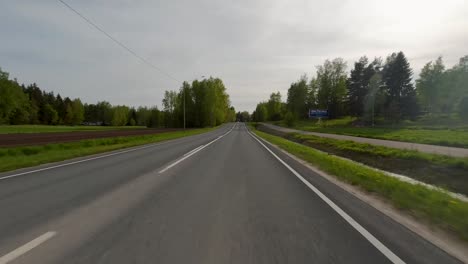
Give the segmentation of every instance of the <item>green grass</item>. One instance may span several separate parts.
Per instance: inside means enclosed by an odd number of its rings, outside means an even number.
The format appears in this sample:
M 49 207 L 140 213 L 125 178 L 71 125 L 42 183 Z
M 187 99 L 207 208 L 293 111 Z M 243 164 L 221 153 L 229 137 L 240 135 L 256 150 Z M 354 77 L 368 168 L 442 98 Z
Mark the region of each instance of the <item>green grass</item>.
M 436 126 L 431 127 L 427 125 L 422 125 L 418 123 L 412 123 L 408 122 L 395 126 L 364 127 L 352 126 L 356 118 L 346 117 L 345 118 L 320 122 L 319 124 L 316 120 L 303 120 L 297 121 L 293 128 L 300 130 L 325 133 L 338 134 L 372 138 L 381 139 L 437 145 L 460 147 L 468 147 L 468 128 L 465 126 L 452 127 Z M 279 125 L 285 126 L 284 122 L 275 122 Z
M 357 161 L 373 167 L 388 171 L 405 175 L 423 182 L 435 185 L 448 190 L 468 195 L 468 158 L 459 158 L 419 152 L 412 150 L 397 149 L 349 141 L 318 137 L 317 136 L 297 134 L 288 134 L 284 138 L 330 153 Z
M 26 133 L 36 133 L 59 132 L 63 132 L 86 131 L 99 131 L 116 130 L 139 129 L 144 129 L 144 126 L 63 126 L 59 125 L 55 126 L 51 125 L 0 125 L 0 134 Z
M 124 148 L 167 140 L 204 133 L 212 130 L 216 128 L 206 128 L 202 129 L 196 129 L 184 131 L 168 132 L 152 135 L 148 135 L 125 137 L 119 137 L 98 139 L 84 140 L 77 142 L 54 144 L 39 146 L 22 147 L 0 148 L 0 172 L 38 165 L 46 163 L 60 161 L 72 158 L 105 152 Z
M 254 130 L 254 133 L 293 155 L 310 163 L 322 170 L 348 183 L 358 186 L 368 192 L 377 194 L 387 199 L 396 207 L 406 211 L 417 217 L 429 220 L 433 224 L 438 226 L 453 233 L 468 242 L 468 203 L 457 200 L 443 192 L 435 190 L 431 190 L 423 186 L 410 184 L 358 164 L 325 154 L 312 148 L 296 143 L 280 137 Z

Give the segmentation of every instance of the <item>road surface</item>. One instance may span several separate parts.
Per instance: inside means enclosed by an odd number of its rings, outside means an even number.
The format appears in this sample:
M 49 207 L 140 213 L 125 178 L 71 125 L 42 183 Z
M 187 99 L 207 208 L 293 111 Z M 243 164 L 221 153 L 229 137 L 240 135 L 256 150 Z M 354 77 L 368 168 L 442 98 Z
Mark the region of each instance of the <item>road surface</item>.
M 344 135 L 324 133 L 312 132 L 287 128 L 266 123 L 260 123 L 267 128 L 285 133 L 298 133 L 306 135 L 312 135 L 316 136 L 341 140 L 345 140 L 382 146 L 393 148 L 414 150 L 431 154 L 435 154 L 444 155 L 455 157 L 468 157 L 468 148 L 461 148 L 415 143 L 398 141 L 377 139 Z
M 393 263 L 459 263 L 456 259 L 343 190 L 312 172 L 302 165 L 253 137 L 242 123 L 228 124 L 213 132 L 103 155 L 55 164 L 52 168 L 45 166 L 0 175 L 0 264 L 9 263 Z

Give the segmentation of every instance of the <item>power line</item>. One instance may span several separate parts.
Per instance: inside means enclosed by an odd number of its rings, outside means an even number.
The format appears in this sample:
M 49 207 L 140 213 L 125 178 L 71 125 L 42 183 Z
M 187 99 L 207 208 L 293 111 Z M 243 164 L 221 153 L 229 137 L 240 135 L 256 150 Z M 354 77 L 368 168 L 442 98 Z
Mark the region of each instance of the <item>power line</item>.
M 121 42 L 116 39 L 104 30 L 82 14 L 71 6 L 62 0 L 57 0 L 60 2 L 80 17 L 89 24 L 102 33 L 107 37 L 134 56 L 152 68 L 158 71 L 167 77 L 177 82 L 181 82 L 178 80 L 174 77 L 160 68 L 156 66 L 141 56 L 125 45 Z

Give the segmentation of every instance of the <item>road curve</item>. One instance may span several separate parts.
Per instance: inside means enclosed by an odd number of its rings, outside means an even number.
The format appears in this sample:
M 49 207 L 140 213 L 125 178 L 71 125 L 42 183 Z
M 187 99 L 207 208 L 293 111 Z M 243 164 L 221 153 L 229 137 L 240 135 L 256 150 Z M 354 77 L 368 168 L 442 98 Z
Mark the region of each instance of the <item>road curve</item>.
M 9 263 L 393 263 L 461 263 L 443 251 L 356 198 L 275 149 L 269 150 L 250 134 L 243 124 L 229 124 L 213 132 L 158 144 L 146 148 L 9 178 L 0 181 L 0 264 Z

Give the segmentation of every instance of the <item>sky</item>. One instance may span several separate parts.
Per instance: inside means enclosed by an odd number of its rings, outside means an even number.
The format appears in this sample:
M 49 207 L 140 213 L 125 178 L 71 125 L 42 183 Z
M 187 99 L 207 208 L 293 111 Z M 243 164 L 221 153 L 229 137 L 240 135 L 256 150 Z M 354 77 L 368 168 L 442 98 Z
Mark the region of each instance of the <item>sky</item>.
M 316 67 L 328 59 L 340 57 L 347 61 L 349 71 L 356 60 L 363 56 L 384 58 L 392 52 L 403 51 L 407 56 L 416 76 L 424 64 L 442 55 L 449 68 L 461 57 L 468 54 L 468 0 L 394 0 L 390 1 L 362 0 L 329 0 L 325 1 L 305 0 L 200 0 L 65 0 L 70 5 L 142 57 L 175 78 L 177 81 L 150 67 L 113 42 L 58 1 L 16 0 L 2 2 L 0 10 L 1 25 L 0 56 L 0 67 L 21 83 L 36 83 L 43 89 L 91 103 L 106 100 L 113 104 L 123 104 L 133 106 L 160 106 L 164 91 L 178 89 L 182 81 L 211 76 L 222 78 L 233 105 L 238 111 L 253 111 L 258 102 L 267 99 L 272 92 L 280 91 L 285 101 L 288 87 L 302 75 L 314 76 Z

